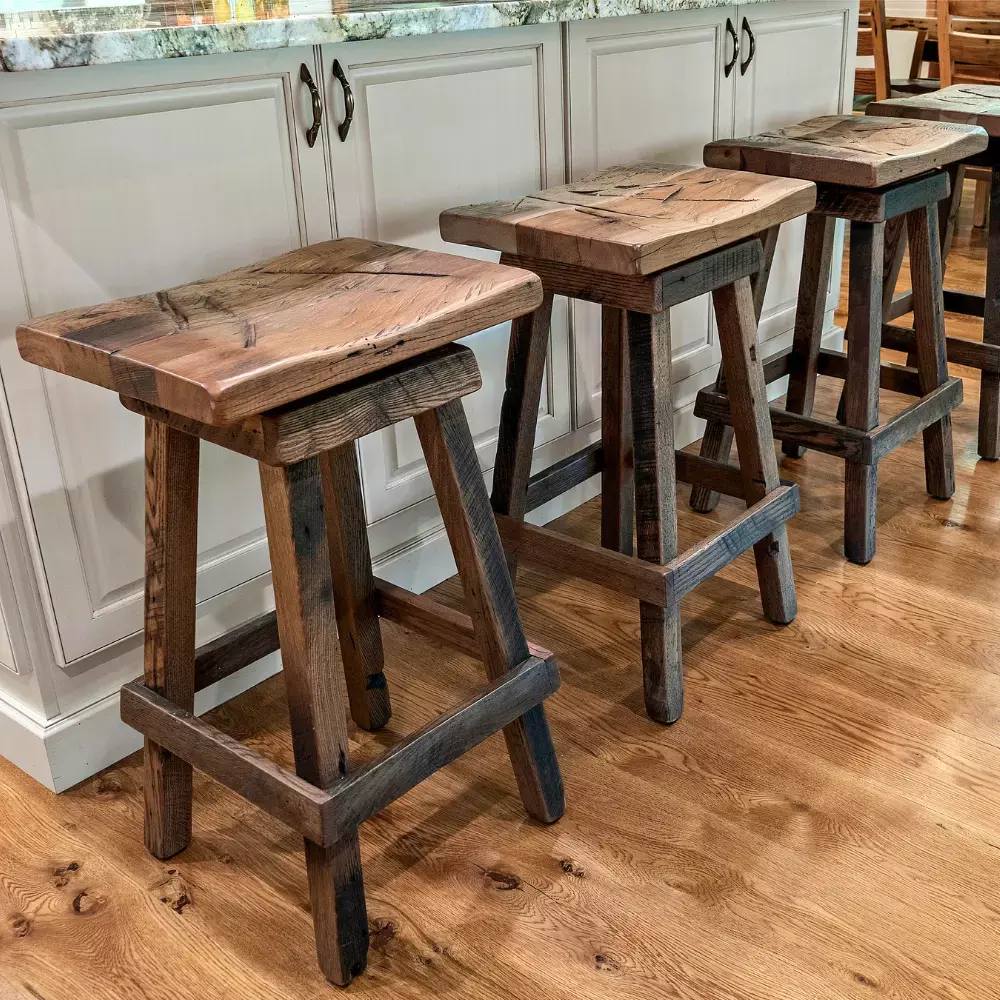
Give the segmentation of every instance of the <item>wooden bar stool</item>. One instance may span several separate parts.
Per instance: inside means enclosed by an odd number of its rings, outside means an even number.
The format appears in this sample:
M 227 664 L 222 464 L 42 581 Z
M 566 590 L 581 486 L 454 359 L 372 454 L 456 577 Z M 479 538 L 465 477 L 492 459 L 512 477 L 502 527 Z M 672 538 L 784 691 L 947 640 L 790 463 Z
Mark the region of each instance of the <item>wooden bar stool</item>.
M 877 467 L 883 456 L 922 430 L 928 494 L 947 500 L 955 490 L 950 412 L 962 401 L 962 380 L 948 377 L 945 357 L 937 203 L 949 194 L 949 177 L 939 168 L 985 149 L 986 137 L 982 129 L 893 119 L 833 116 L 750 137 L 709 143 L 704 150 L 706 163 L 719 167 L 814 180 L 818 186 L 817 204 L 807 221 L 793 345 L 764 364 L 767 383 L 789 375 L 786 407 L 771 406 L 771 423 L 786 455 L 799 458 L 807 447 L 845 458 L 845 557 L 863 565 L 875 555 Z M 883 273 L 886 222 L 904 217 L 909 235 L 915 287 L 915 368 L 880 363 L 884 288 L 895 280 Z M 821 349 L 826 297 L 830 279 L 835 219 L 850 219 L 850 293 L 846 355 Z M 708 420 L 701 455 L 719 462 L 727 457 L 731 436 L 723 429 L 735 419 L 726 372 L 721 369 L 715 388 L 699 392 L 694 413 Z M 846 380 L 838 423 L 811 416 L 818 373 Z M 917 396 L 916 402 L 882 424 L 879 419 L 879 387 Z M 708 490 L 694 490 L 690 501 L 695 510 L 710 511 L 718 498 Z
M 446 240 L 501 250 L 501 261 L 535 271 L 542 279 L 546 297 L 540 309 L 516 322 L 512 330 L 492 500 L 513 577 L 518 557 L 601 584 L 639 600 L 646 711 L 656 721 L 673 723 L 682 713 L 680 598 L 753 545 L 766 618 L 776 623 L 790 623 L 797 610 L 785 522 L 799 508 L 797 488 L 779 482 L 763 383 L 750 278 L 762 268 L 764 253 L 755 234 L 809 211 L 816 201 L 814 184 L 695 167 L 642 163 L 608 169 L 578 182 L 517 200 L 450 210 L 441 215 L 441 231 Z M 552 298 L 556 293 L 600 303 L 603 307 L 603 441 L 531 477 L 530 466 L 548 339 Z M 723 361 L 734 396 L 740 467 L 674 451 L 669 307 L 709 292 L 713 294 Z M 677 551 L 675 479 L 699 483 L 746 501 L 747 510 L 730 525 L 680 556 Z M 525 513 L 591 477 L 602 471 L 602 548 L 524 522 Z M 633 457 L 638 559 L 632 558 Z
M 983 84 L 964 84 L 948 87 L 935 93 L 871 104 L 867 111 L 871 115 L 981 126 L 990 138 L 985 151 L 974 154 L 952 167 L 952 193 L 943 203 L 940 220 L 942 271 L 946 265 L 962 197 L 963 175 L 966 166 L 985 169 L 991 177 L 985 296 L 945 289 L 943 301 L 945 311 L 984 318 L 983 343 L 955 337 L 946 337 L 948 361 L 982 371 L 977 452 L 981 457 L 992 460 L 1000 459 L 1000 87 Z M 915 348 L 915 330 L 888 323 L 883 328 L 883 344 L 912 354 Z M 907 291 L 894 297 L 885 320 L 893 320 L 913 309 L 913 291 Z M 905 239 L 889 241 L 887 236 L 887 253 L 893 251 L 893 277 L 897 276 L 905 247 Z M 886 295 L 892 296 L 895 287 L 888 287 Z
M 450 761 L 502 727 L 524 805 L 531 816 L 548 824 L 564 812 L 562 781 L 541 702 L 559 686 L 552 654 L 527 645 L 461 399 L 482 384 L 472 351 L 449 342 L 532 310 L 543 298 L 538 279 L 526 271 L 356 239 L 344 239 L 307 247 L 229 274 L 166 291 L 31 320 L 16 333 L 23 358 L 119 392 L 126 407 L 146 417 L 146 547 L 145 678 L 122 688 L 121 718 L 145 735 L 145 844 L 160 859 L 185 849 L 191 836 L 192 764 L 303 834 L 319 962 L 328 979 L 343 985 L 366 967 L 368 931 L 357 826 Z M 472 617 L 373 578 L 354 443 L 359 437 L 414 416 Z M 249 456 L 259 462 L 277 611 L 195 651 L 195 600 L 199 438 Z M 388 721 L 390 708 L 383 667 L 380 615 L 483 659 L 490 684 L 358 770 L 349 768 L 346 715 L 333 665 L 338 631 L 351 712 L 359 727 L 374 729 Z M 296 774 L 286 771 L 193 715 L 194 691 L 280 646 L 293 734 Z

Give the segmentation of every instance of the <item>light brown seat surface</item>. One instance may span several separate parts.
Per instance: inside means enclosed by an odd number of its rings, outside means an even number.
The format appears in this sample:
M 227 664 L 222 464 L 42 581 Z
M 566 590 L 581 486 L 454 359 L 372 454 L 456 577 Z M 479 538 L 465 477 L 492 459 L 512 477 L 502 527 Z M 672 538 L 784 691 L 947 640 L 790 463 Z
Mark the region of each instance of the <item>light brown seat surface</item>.
M 872 103 L 866 109 L 867 115 L 899 117 L 981 126 L 992 137 L 1000 137 L 1000 86 L 981 84 L 958 84 L 935 92 L 891 99 Z
M 690 166 L 646 162 L 609 168 L 575 183 L 549 189 L 520 199 L 461 207 L 441 213 L 441 235 L 452 242 L 491 248 L 513 255 L 580 266 L 617 274 L 650 274 L 717 249 L 808 212 L 815 204 L 815 186 L 804 182 Z
M 30 362 L 94 383 L 206 423 L 223 425 L 304 397 L 531 311 L 542 299 L 540 280 L 530 272 L 460 257 L 356 239 L 339 239 L 295 250 L 265 262 L 177 288 L 31 319 L 16 330 L 21 356 Z
M 847 115 L 816 118 L 784 128 L 747 137 L 714 141 L 705 147 L 704 158 L 708 165 L 862 188 L 878 188 L 926 173 L 940 166 L 961 160 L 986 148 L 988 139 L 984 131 L 973 126 L 898 118 L 869 118 Z

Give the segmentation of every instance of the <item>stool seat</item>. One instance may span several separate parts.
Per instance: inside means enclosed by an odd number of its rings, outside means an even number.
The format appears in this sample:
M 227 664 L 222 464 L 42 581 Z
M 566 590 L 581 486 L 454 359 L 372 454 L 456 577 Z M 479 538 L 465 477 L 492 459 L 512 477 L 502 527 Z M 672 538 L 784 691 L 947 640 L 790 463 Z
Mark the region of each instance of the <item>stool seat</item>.
M 917 176 L 983 151 L 989 142 L 986 133 L 977 127 L 943 122 L 925 122 L 903 118 L 868 118 L 848 115 L 822 117 L 748 137 L 713 141 L 704 148 L 705 164 L 735 170 L 748 170 L 778 176 L 867 189 L 878 188 Z
M 543 298 L 539 279 L 529 272 L 454 256 L 350 238 L 304 247 L 255 265 L 171 289 L 28 320 L 17 332 L 18 347 L 24 359 L 208 424 L 226 425 L 345 382 L 533 310 Z
M 1000 87 L 983 84 L 962 84 L 948 87 L 934 92 L 890 99 L 873 103 L 866 108 L 868 116 L 912 118 L 937 122 L 948 122 L 982 127 L 992 139 L 1000 136 Z
M 627 275 L 649 275 L 728 245 L 811 210 L 815 203 L 815 188 L 803 182 L 698 167 L 647 162 L 609 168 L 570 184 L 552 188 L 520 199 L 468 206 L 442 212 L 440 223 L 442 237 L 452 242 L 485 247 L 526 259 L 536 259 Z

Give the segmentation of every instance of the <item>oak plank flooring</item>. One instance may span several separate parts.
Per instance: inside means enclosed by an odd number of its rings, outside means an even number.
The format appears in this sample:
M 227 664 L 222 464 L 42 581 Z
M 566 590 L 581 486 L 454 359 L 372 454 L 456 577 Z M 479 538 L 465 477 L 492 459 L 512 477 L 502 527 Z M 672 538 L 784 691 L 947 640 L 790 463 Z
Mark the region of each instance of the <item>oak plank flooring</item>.
M 926 497 L 919 436 L 880 463 L 879 553 L 867 568 L 844 562 L 841 516 L 843 463 L 818 453 L 781 461 L 780 476 L 800 483 L 803 511 L 788 524 L 800 608 L 795 623 L 779 629 L 762 619 L 753 556 L 743 555 L 683 600 L 686 715 L 669 729 L 644 717 L 637 604 L 593 585 L 524 565 L 517 584 L 527 634 L 557 654 L 563 687 L 545 703 L 566 785 L 567 814 L 551 828 L 526 820 L 499 734 L 394 803 L 360 829 L 372 942 L 368 971 L 351 984 L 350 995 L 378 998 L 682 998 L 686 1000 L 820 1000 L 879 996 L 984 1000 L 1000 995 L 996 947 L 1000 920 L 1000 564 L 1000 464 L 977 461 L 978 374 L 952 366 L 966 380 L 964 403 L 953 413 L 957 491 L 944 504 Z M 57 798 L 0 760 L 0 998 L 280 998 L 336 997 L 316 966 L 301 841 L 295 833 L 196 772 L 192 846 L 166 863 L 149 857 L 142 844 L 142 764 L 138 754 Z M 482 680 L 475 661 L 386 624 L 385 659 L 395 712 L 384 732 L 349 729 L 351 759 L 360 764 L 438 712 L 468 696 Z M 279 675 L 211 714 L 214 723 L 287 766 L 293 765 L 283 681 Z M 969 198 L 948 267 L 949 287 L 982 289 L 984 247 L 969 244 Z M 712 515 L 696 515 L 679 501 L 679 545 L 689 545 L 741 508 L 725 497 Z M 601 534 L 597 500 L 562 518 L 561 529 L 594 542 Z M 815 410 L 832 416 L 840 382 L 819 377 Z M 979 338 L 982 321 L 947 314 L 949 334 Z M 455 579 L 438 587 L 438 597 L 458 607 L 461 589 Z M 881 410 L 889 415 L 908 401 L 884 391 Z

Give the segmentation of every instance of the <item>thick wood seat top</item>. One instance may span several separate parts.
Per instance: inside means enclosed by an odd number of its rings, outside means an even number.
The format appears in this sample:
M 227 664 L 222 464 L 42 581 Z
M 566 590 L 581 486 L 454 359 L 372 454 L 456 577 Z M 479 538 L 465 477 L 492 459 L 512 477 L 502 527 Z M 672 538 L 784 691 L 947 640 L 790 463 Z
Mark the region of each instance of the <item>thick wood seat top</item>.
M 310 395 L 531 311 L 542 299 L 540 279 L 528 271 L 455 256 L 354 239 L 342 239 L 309 246 L 227 274 L 171 289 L 29 320 L 16 331 L 19 350 L 27 361 L 112 389 L 121 394 L 209 424 L 225 425 Z
M 453 242 L 489 248 L 524 258 L 573 265 L 624 275 L 651 274 L 692 259 L 811 211 L 815 204 L 815 186 L 803 182 L 700 167 L 646 162 L 609 168 L 571 184 L 553 188 L 515 200 L 468 206 L 444 211 L 440 220 L 442 237 Z
M 899 118 L 868 118 L 848 115 L 820 117 L 787 127 L 742 138 L 718 140 L 707 145 L 704 154 L 705 162 L 713 166 L 861 188 L 877 188 L 918 176 L 946 164 L 962 160 L 986 148 L 988 139 L 984 131 L 974 126 Z
M 1000 137 L 1000 86 L 981 84 L 960 84 L 929 93 L 890 99 L 869 104 L 866 110 L 867 115 L 898 117 L 981 126 L 992 137 Z

